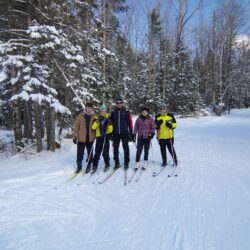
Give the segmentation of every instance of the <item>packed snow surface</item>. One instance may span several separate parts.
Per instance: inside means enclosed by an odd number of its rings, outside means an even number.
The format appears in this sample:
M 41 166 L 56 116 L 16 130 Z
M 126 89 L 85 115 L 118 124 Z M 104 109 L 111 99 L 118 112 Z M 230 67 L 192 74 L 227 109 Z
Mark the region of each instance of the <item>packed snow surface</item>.
M 173 249 L 194 250 L 204 249 L 211 250 L 250 250 L 250 109 L 243 110 L 233 110 L 231 114 L 218 117 L 213 116 L 200 118 L 177 119 L 178 126 L 175 132 L 175 146 L 180 165 L 176 168 L 177 177 L 168 178 L 168 174 L 172 171 L 172 161 L 168 154 L 168 167 L 157 177 L 153 178 L 151 173 L 160 170 L 161 158 L 157 140 L 153 138 L 153 146 L 150 150 L 150 165 L 138 182 L 133 182 L 124 186 L 124 172 L 121 168 L 106 182 L 100 186 L 97 182 L 104 179 L 107 173 L 103 174 L 103 162 L 101 158 L 99 173 L 91 177 L 80 175 L 67 184 L 63 184 L 72 174 L 75 169 L 76 147 L 70 140 L 64 142 L 63 147 L 54 153 L 43 152 L 38 155 L 29 156 L 27 161 L 21 154 L 0 162 L 0 249 L 43 249 L 86 249 L 107 250 L 114 249 L 136 249 L 169 250 Z M 131 161 L 129 167 L 133 167 L 135 159 L 135 146 L 130 142 Z M 128 172 L 128 180 L 132 174 L 131 168 Z M 112 148 L 109 153 L 112 159 Z M 112 167 L 115 162 L 111 161 Z M 122 157 L 123 152 L 120 147 Z

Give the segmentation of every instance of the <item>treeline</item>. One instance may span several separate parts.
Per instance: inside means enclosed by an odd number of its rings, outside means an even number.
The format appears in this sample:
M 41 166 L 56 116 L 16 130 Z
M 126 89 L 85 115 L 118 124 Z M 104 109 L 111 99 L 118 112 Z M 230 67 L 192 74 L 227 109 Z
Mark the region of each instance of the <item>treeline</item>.
M 91 101 L 98 107 L 104 103 L 110 108 L 118 95 L 127 101 L 127 107 L 136 113 L 140 104 L 148 105 L 152 113 L 156 111 L 159 104 L 165 102 L 171 111 L 185 116 L 204 107 L 211 107 L 219 116 L 223 110 L 235 107 L 239 108 L 248 107 L 250 102 L 249 91 L 250 86 L 249 65 L 250 51 L 249 43 L 238 43 L 236 38 L 244 25 L 245 9 L 234 1 L 222 1 L 207 24 L 198 24 L 192 35 L 196 44 L 188 49 L 185 44 L 185 29 L 194 15 L 202 9 L 202 1 L 190 11 L 187 0 L 167 1 L 167 7 L 161 14 L 161 7 L 145 7 L 145 17 L 138 17 L 125 0 L 1 0 L 0 5 L 0 87 L 0 120 L 1 124 L 14 130 L 16 145 L 23 147 L 26 139 L 36 139 L 38 153 L 43 148 L 42 141 L 46 138 L 47 150 L 55 151 L 55 128 L 59 127 L 59 135 L 63 128 L 73 125 L 75 116 L 84 109 L 84 103 Z M 142 32 L 137 24 L 138 18 L 143 18 L 147 24 L 147 29 Z M 120 21 L 122 16 L 126 17 L 124 22 Z M 177 17 L 173 23 L 173 16 Z

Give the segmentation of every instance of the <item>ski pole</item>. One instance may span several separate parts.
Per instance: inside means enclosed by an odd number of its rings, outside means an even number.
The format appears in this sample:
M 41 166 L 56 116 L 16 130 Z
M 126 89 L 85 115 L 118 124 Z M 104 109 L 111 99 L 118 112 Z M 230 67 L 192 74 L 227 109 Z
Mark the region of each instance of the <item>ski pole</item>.
M 174 167 L 176 167 L 175 160 L 176 160 L 174 155 L 173 146 L 171 138 L 170 138 L 170 142 L 172 154 L 173 163 Z M 170 130 L 168 127 L 169 137 L 172 137 L 170 135 Z
M 100 157 L 103 153 L 106 141 L 107 133 L 108 127 L 109 125 L 107 120 L 107 127 L 105 133 L 104 140 L 102 148 L 101 154 Z
M 151 150 L 152 159 L 152 163 L 156 163 L 155 162 L 153 159 L 153 149 L 152 140 L 150 140 Z
M 87 166 L 88 166 L 91 156 L 94 146 L 95 142 L 96 144 L 96 140 L 95 138 L 91 148 L 90 154 L 88 154 Z

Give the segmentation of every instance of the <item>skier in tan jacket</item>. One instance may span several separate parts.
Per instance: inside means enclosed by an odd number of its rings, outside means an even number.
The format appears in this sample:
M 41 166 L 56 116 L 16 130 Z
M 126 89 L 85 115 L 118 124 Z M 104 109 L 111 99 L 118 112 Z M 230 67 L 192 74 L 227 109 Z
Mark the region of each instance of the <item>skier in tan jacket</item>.
M 86 107 L 84 112 L 78 115 L 75 125 L 73 142 L 78 145 L 77 146 L 77 168 L 76 173 L 79 173 L 82 169 L 82 162 L 84 154 L 85 147 L 87 148 L 87 152 L 88 156 L 86 162 L 87 160 L 87 166 L 85 172 L 85 173 L 89 173 L 91 168 L 91 166 L 93 159 L 93 144 L 95 137 L 95 132 L 92 128 L 93 123 L 95 119 L 95 115 L 93 109 L 93 105 L 92 103 L 88 103 L 87 102 Z

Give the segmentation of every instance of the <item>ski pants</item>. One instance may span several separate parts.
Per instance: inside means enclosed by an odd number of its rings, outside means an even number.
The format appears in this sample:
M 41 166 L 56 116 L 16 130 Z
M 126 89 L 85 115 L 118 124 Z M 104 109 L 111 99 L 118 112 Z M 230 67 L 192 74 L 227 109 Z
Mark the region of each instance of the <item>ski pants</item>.
M 140 160 L 141 154 L 144 146 L 144 160 L 147 161 L 148 161 L 148 156 L 150 144 L 150 139 L 147 139 L 139 138 L 137 142 L 137 147 L 136 158 L 136 162 L 139 162 Z
M 83 143 L 85 142 L 79 142 L 78 140 L 77 147 L 77 165 L 82 165 L 82 162 L 84 154 L 85 147 L 87 148 L 87 152 L 88 156 L 86 160 L 86 163 L 87 161 L 89 166 L 92 163 L 93 159 L 93 149 L 92 152 L 91 151 L 92 147 L 93 146 L 93 142 L 89 142 Z M 91 155 L 90 156 L 90 151 L 91 153 Z
M 105 162 L 105 166 L 110 166 L 109 161 L 110 163 L 109 152 L 110 136 L 109 134 L 104 137 L 106 138 L 97 138 L 96 140 L 95 153 L 93 162 L 93 166 L 97 167 L 98 165 L 99 160 L 101 155 L 101 153 L 103 157 Z
M 127 134 L 114 134 L 113 140 L 114 152 L 114 158 L 115 164 L 119 164 L 119 145 L 121 140 L 124 152 L 124 164 L 127 165 L 128 165 L 130 160 L 129 156 L 130 152 L 129 154 L 128 136 Z
M 177 158 L 174 147 L 174 138 L 170 138 L 172 139 L 159 139 L 160 148 L 161 150 L 162 160 L 167 162 L 167 155 L 166 148 L 167 146 L 168 150 L 172 157 L 175 163 L 177 163 Z

